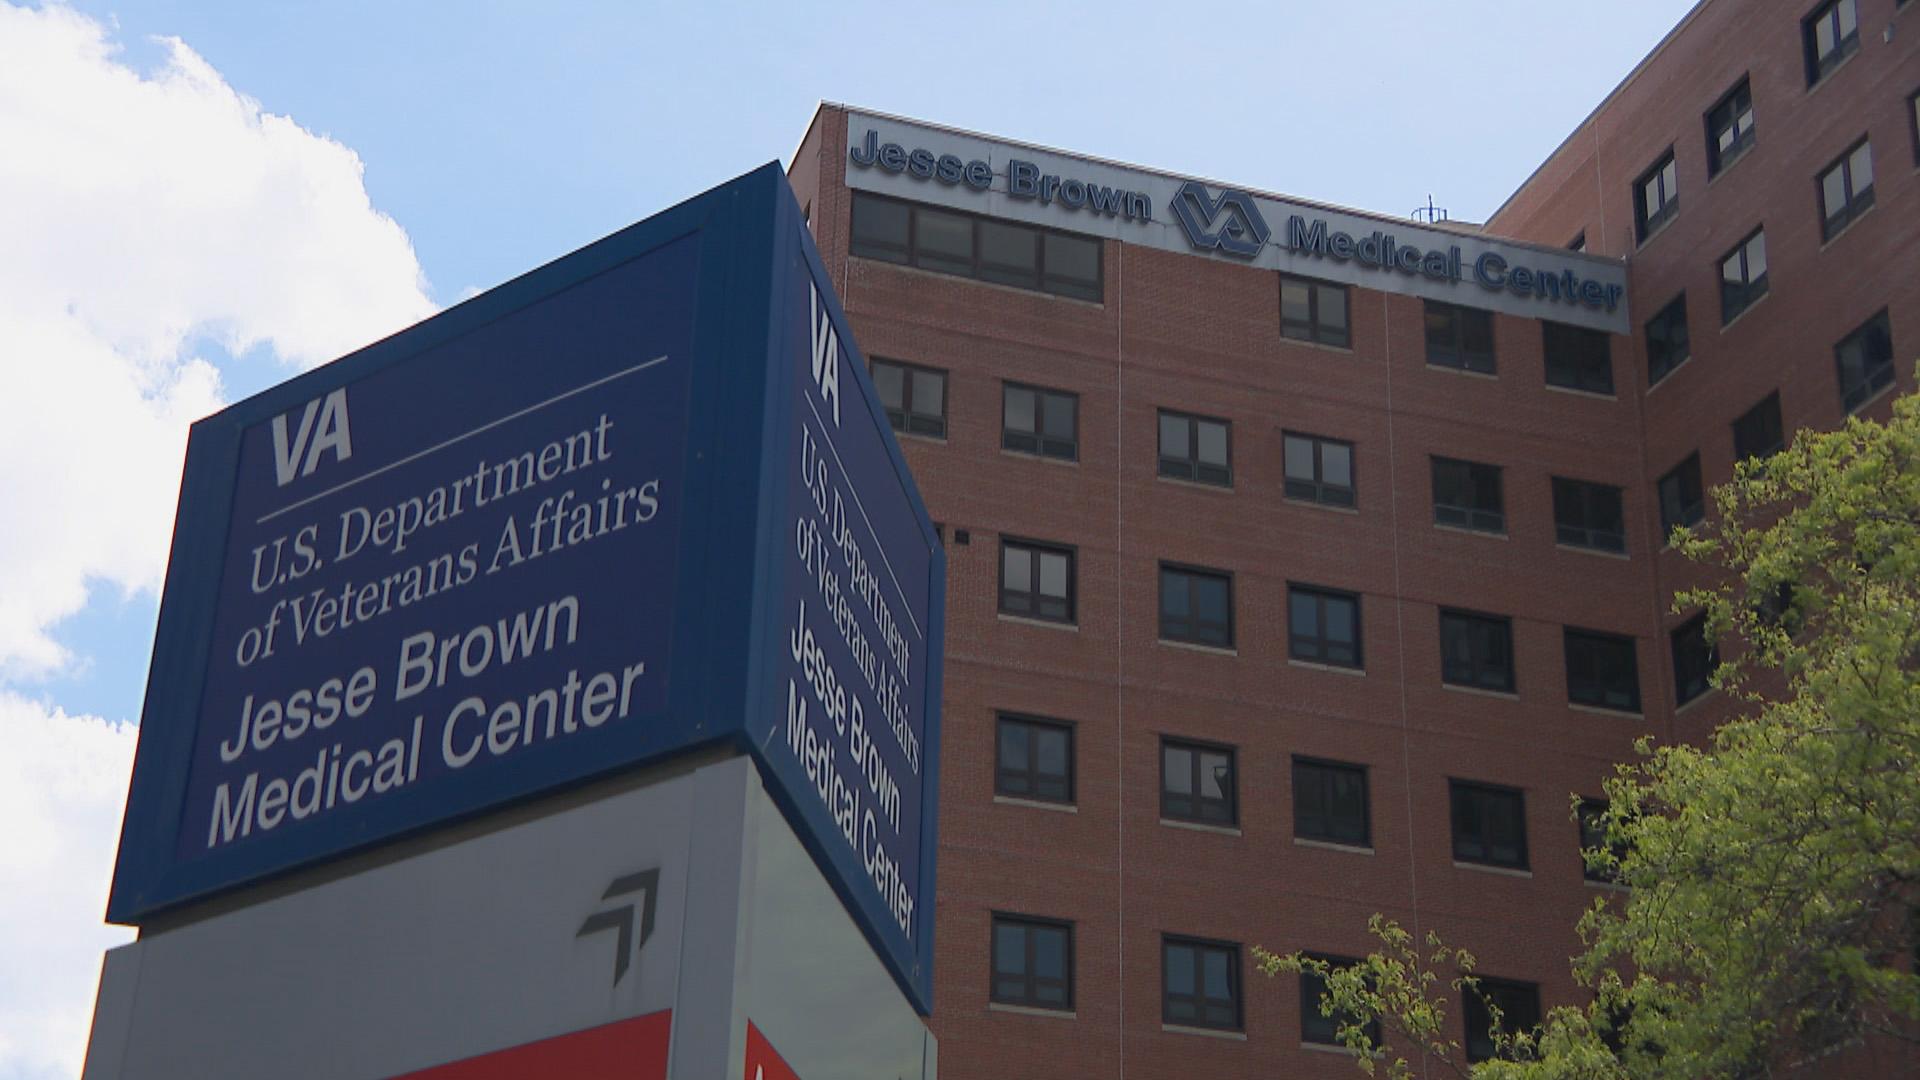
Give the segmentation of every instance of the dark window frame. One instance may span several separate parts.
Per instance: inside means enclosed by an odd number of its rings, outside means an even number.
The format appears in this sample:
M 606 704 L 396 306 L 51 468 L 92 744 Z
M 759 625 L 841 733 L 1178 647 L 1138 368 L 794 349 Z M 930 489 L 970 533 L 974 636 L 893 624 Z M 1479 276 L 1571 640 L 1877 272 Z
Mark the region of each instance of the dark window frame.
M 1660 231 L 1678 212 L 1677 161 L 1673 147 L 1669 146 L 1659 158 L 1635 180 L 1633 187 L 1634 216 L 1637 242 L 1643 244 Z M 1661 201 L 1659 206 L 1649 206 L 1647 196 L 1649 183 L 1656 182 Z
M 1162 934 L 1162 1023 L 1177 1026 L 1237 1031 L 1244 1030 L 1244 997 L 1240 966 L 1241 946 L 1237 943 L 1172 934 Z M 1190 995 L 1194 1016 L 1176 1015 L 1170 951 L 1177 948 L 1192 950 L 1195 993 Z M 1205 994 L 1204 957 L 1209 954 L 1224 954 L 1227 958 L 1228 998 L 1223 1004 Z M 1217 1006 L 1232 1013 L 1230 1018 L 1214 1019 L 1207 1015 L 1208 1010 Z
M 1516 693 L 1517 681 L 1512 617 L 1460 609 L 1443 607 L 1438 610 L 1442 684 L 1509 694 Z M 1449 629 L 1466 635 L 1467 656 L 1463 667 L 1455 662 L 1455 639 L 1449 639 Z M 1504 657 L 1490 655 L 1504 649 Z
M 1347 349 L 1351 349 L 1352 331 L 1352 311 L 1350 286 L 1292 274 L 1278 274 L 1281 334 L 1283 338 Z M 1286 292 L 1289 284 L 1304 285 L 1307 291 L 1308 317 L 1304 324 L 1288 319 L 1286 309 Z M 1322 294 L 1337 290 L 1341 298 L 1342 323 L 1334 328 L 1322 318 Z
M 1895 368 L 1888 309 L 1883 308 L 1835 344 L 1836 367 L 1843 410 L 1850 414 L 1877 398 L 1883 390 L 1895 381 Z M 1861 350 L 1860 380 L 1849 386 L 1846 350 L 1857 341 Z M 1886 353 L 1878 358 L 1865 356 L 1865 349 L 1875 341 L 1875 333 L 1886 345 Z
M 1708 175 L 1711 179 L 1740 159 L 1757 141 L 1754 107 L 1749 76 L 1743 74 L 1740 80 L 1704 114 L 1707 151 Z M 1731 133 L 1731 139 L 1722 139 L 1725 133 Z
M 1765 296 L 1769 292 L 1768 269 L 1770 262 L 1765 253 L 1764 225 L 1754 230 L 1720 258 L 1717 264 L 1720 270 L 1720 286 L 1723 326 L 1727 325 Z M 1761 270 L 1757 276 L 1752 273 L 1752 244 L 1757 238 L 1760 242 Z M 1738 260 L 1741 278 L 1731 282 L 1726 275 L 1728 266 Z
M 1054 1011 L 1073 1011 L 1075 998 L 1074 925 L 1071 921 L 998 911 L 991 915 L 990 965 L 990 1000 L 1003 1004 Z M 1051 981 L 1037 972 L 1036 932 L 1061 934 L 1064 974 L 1058 981 L 1063 1000 L 1056 1002 L 1047 1001 L 1042 995 L 1043 983 Z M 1023 931 L 1023 971 L 1006 972 L 1000 969 L 1000 933 L 1003 927 Z M 1002 979 L 1014 979 L 1024 983 L 1019 993 L 1009 995 L 1002 992 Z
M 1584 881 L 1611 884 L 1618 884 L 1618 874 L 1603 869 L 1597 870 L 1587 863 L 1585 852 L 1590 849 L 1607 848 L 1617 859 L 1625 857 L 1625 846 L 1608 844 L 1600 820 L 1609 808 L 1609 801 L 1602 798 L 1582 797 L 1577 805 L 1575 815 L 1581 854 Z
M 1232 422 L 1228 419 L 1171 409 L 1161 408 L 1156 413 L 1155 439 L 1158 475 L 1172 479 L 1231 489 L 1234 483 Z M 1223 431 L 1226 461 L 1219 466 L 1201 460 L 1200 431 L 1203 424 L 1218 425 Z M 1172 459 L 1165 454 L 1164 425 L 1169 419 L 1184 422 L 1186 426 L 1186 457 Z
M 1319 1045 L 1339 1045 L 1338 1029 L 1351 1021 L 1351 1017 L 1336 1010 L 1332 1016 L 1321 1015 L 1320 999 L 1326 992 L 1325 979 L 1304 969 L 1299 974 L 1301 1026 L 1301 1039 L 1303 1043 Z M 1360 962 L 1357 958 L 1308 951 L 1305 956 L 1325 962 L 1337 969 L 1355 966 Z M 1376 1019 L 1365 1026 L 1365 1030 L 1375 1045 L 1379 1044 L 1381 1036 L 1380 1022 Z
M 1766 458 L 1785 448 L 1786 443 L 1778 390 L 1774 390 L 1757 402 L 1731 424 L 1734 450 L 1734 458 L 1736 462 L 1752 458 Z
M 1449 813 L 1452 860 L 1461 863 L 1523 871 L 1531 869 L 1527 832 L 1525 792 L 1521 788 L 1449 777 Z M 1498 806 L 1510 814 L 1508 821 L 1510 837 L 1494 836 L 1489 811 Z M 1468 812 L 1478 816 L 1479 830 L 1469 829 Z M 1512 847 L 1514 854 L 1502 858 L 1497 851 L 1502 846 Z
M 1069 805 L 1076 804 L 1076 726 L 1070 722 L 999 710 L 996 714 L 994 762 L 994 789 L 996 795 L 1032 801 Z M 1039 737 L 1043 733 L 1056 733 L 1065 737 L 1064 774 L 1057 779 L 1064 792 L 1058 795 L 1048 794 L 1041 786 L 1056 779 L 1040 768 Z M 1024 731 L 1028 766 L 1024 769 L 1010 768 L 1002 755 L 1006 733 L 1011 727 Z M 1010 783 L 1010 777 L 1020 777 L 1024 787 Z
M 1463 987 L 1463 1020 L 1466 1027 L 1465 1056 L 1471 1064 L 1494 1058 L 1491 1035 L 1491 1016 L 1486 1010 L 1485 998 L 1491 998 L 1502 1014 L 1501 1031 L 1516 1032 L 1524 1028 L 1538 1028 L 1543 1020 L 1538 983 L 1480 976 L 1477 987 Z
M 1002 449 L 1024 455 L 1068 461 L 1078 461 L 1079 393 L 1009 380 L 1002 380 Z M 1072 433 L 1070 441 L 1063 443 L 1059 435 L 1046 432 L 1044 405 L 1048 398 L 1060 398 L 1068 401 L 1072 411 Z M 1009 427 L 1008 420 L 1009 397 L 1015 393 L 1033 394 L 1033 431 L 1022 431 Z
M 859 257 L 914 267 L 936 273 L 1094 303 L 1104 302 L 1104 242 L 1097 238 L 863 191 L 854 191 L 850 220 L 857 221 L 864 203 L 889 204 L 906 208 L 907 236 L 898 243 L 862 239 L 849 228 L 849 254 Z M 969 254 L 963 269 L 950 260 L 922 250 L 920 236 L 923 213 L 965 219 L 969 224 Z M 1033 244 L 1033 270 L 1031 275 L 1011 264 L 996 264 L 983 255 L 982 227 L 1012 234 L 1030 234 Z M 1048 270 L 1047 261 L 1049 241 L 1090 245 L 1095 258 L 1092 281 Z
M 945 440 L 947 431 L 947 407 L 949 399 L 949 371 L 875 355 L 869 359 L 869 374 L 879 390 L 877 370 L 883 367 L 895 369 L 901 372 L 901 407 L 897 410 L 881 401 L 893 431 Z M 940 387 L 940 409 L 937 415 L 915 410 L 915 377 L 918 373 L 938 376 Z M 921 420 L 922 426 L 914 427 L 915 420 Z
M 1448 368 L 1497 376 L 1497 361 L 1493 315 L 1490 311 L 1428 299 L 1423 301 L 1423 322 L 1426 347 L 1426 364 L 1435 367 Z M 1436 342 L 1436 316 L 1444 317 L 1445 341 Z M 1484 350 L 1469 346 L 1469 336 L 1478 336 L 1483 329 L 1485 344 Z
M 1610 396 L 1616 394 L 1611 361 L 1611 335 L 1605 332 L 1541 319 L 1546 385 L 1567 389 Z
M 1690 334 L 1687 319 L 1686 295 L 1684 290 L 1643 325 L 1648 359 L 1648 387 L 1654 386 L 1691 359 Z
M 1298 839 L 1364 849 L 1372 849 L 1370 780 L 1368 766 L 1297 754 L 1292 756 L 1290 774 L 1293 798 L 1294 837 Z M 1320 782 L 1338 775 L 1358 779 L 1360 811 L 1358 835 L 1333 823 L 1346 819 L 1336 809 L 1337 799 L 1331 782 Z M 1317 831 L 1308 829 L 1303 823 L 1311 819 L 1319 819 L 1328 823 Z M 1314 781 L 1311 792 L 1303 781 L 1303 772 L 1315 774 L 1306 778 Z M 1302 813 L 1303 803 L 1307 804 L 1312 814 Z
M 1364 637 L 1361 594 L 1296 582 L 1288 582 L 1288 654 L 1290 659 L 1364 671 Z M 1341 642 L 1327 635 L 1327 606 L 1329 601 L 1343 601 L 1352 605 L 1352 642 Z M 1294 602 L 1296 597 L 1310 598 L 1316 602 L 1315 619 L 1317 633 L 1305 634 L 1294 625 Z M 1350 647 L 1353 657 L 1350 663 L 1334 658 L 1337 647 L 1342 645 Z
M 1557 544 L 1593 550 L 1621 553 L 1626 552 L 1626 539 L 1623 489 L 1617 486 L 1554 475 L 1551 479 L 1556 539 Z M 1604 504 L 1610 500 L 1612 513 L 1610 522 Z
M 1631 636 L 1569 626 L 1563 628 L 1563 648 L 1569 704 L 1633 715 L 1642 713 L 1642 699 L 1638 667 L 1638 640 Z M 1608 677 L 1621 674 L 1619 660 L 1624 659 L 1625 683 L 1617 684 Z M 1589 651 L 1576 653 L 1576 645 Z
M 1658 479 L 1656 486 L 1656 496 L 1659 508 L 1663 542 L 1669 542 L 1675 527 L 1693 525 L 1704 519 L 1706 509 L 1704 488 L 1698 451 L 1694 451 Z M 1670 481 L 1673 488 L 1673 499 L 1668 498 Z
M 1430 478 L 1435 524 L 1473 531 L 1504 535 L 1507 531 L 1504 512 L 1504 469 L 1500 466 L 1431 454 Z M 1475 502 L 1465 504 L 1442 501 L 1442 469 L 1465 468 L 1465 485 Z M 1490 491 L 1493 495 L 1492 506 L 1484 505 L 1481 498 Z
M 1234 574 L 1230 571 L 1162 560 L 1159 565 L 1159 609 L 1158 626 L 1159 640 L 1232 650 L 1235 646 Z M 1226 593 L 1226 618 L 1219 637 L 1210 636 L 1204 631 L 1213 624 L 1202 620 L 1193 603 L 1193 583 L 1192 579 L 1203 579 L 1224 584 Z M 1188 578 L 1189 613 L 1184 620 L 1169 616 L 1167 608 L 1169 576 Z
M 1012 616 L 1071 625 L 1077 623 L 1077 549 L 1071 546 L 1050 543 L 1002 534 L 1001 538 L 998 612 Z M 1066 561 L 1066 596 L 1060 599 L 1064 604 L 1064 615 L 1052 615 L 1044 613 L 1041 602 L 1049 598 L 1041 591 L 1039 564 L 1041 554 L 1065 555 Z M 1023 594 L 1010 592 L 1006 571 L 1007 557 L 1010 550 L 1027 551 L 1032 557 L 1029 573 L 1030 588 Z M 1027 610 L 1007 606 L 1010 595 L 1027 595 L 1031 598 Z
M 1858 17 L 1856 0 L 1827 0 L 1802 19 L 1803 46 L 1809 88 L 1815 86 L 1836 69 L 1859 48 Z M 1818 35 L 1822 24 L 1828 22 L 1831 16 L 1828 28 L 1833 37 L 1832 47 L 1825 53 L 1820 53 Z M 1850 30 L 1844 28 L 1849 16 L 1854 24 Z
M 1194 823 L 1230 829 L 1238 827 L 1238 749 L 1229 745 L 1171 735 L 1162 735 L 1159 741 L 1160 785 L 1160 815 L 1165 820 Z M 1178 749 L 1191 754 L 1190 792 L 1183 794 L 1170 790 L 1168 782 L 1168 749 Z M 1221 797 L 1209 796 L 1203 793 L 1204 767 L 1202 755 L 1225 756 L 1225 769 Z M 1183 799 L 1192 805 L 1183 809 L 1173 804 Z M 1222 774 L 1216 773 L 1214 779 L 1219 783 Z
M 1283 489 L 1285 497 L 1305 500 L 1331 506 L 1357 507 L 1357 465 L 1354 444 L 1349 441 L 1283 429 L 1282 442 Z M 1310 444 L 1314 477 L 1310 481 L 1294 477 L 1287 470 L 1289 444 L 1296 440 Z M 1325 448 L 1330 445 L 1344 448 L 1347 454 L 1349 483 L 1342 487 L 1325 479 Z
M 1869 137 L 1863 135 L 1836 159 L 1818 173 L 1814 180 L 1817 202 L 1821 210 L 1823 243 L 1832 240 L 1873 207 L 1875 201 L 1871 145 Z M 1839 173 L 1843 201 L 1838 210 L 1828 204 L 1826 185 L 1827 178 Z M 1867 179 L 1864 187 L 1856 186 L 1855 157 L 1862 148 L 1866 150 Z
M 1673 669 L 1676 707 L 1684 705 L 1701 696 L 1711 689 L 1711 678 L 1717 665 L 1717 647 L 1705 638 L 1705 613 L 1694 616 L 1673 629 L 1669 634 L 1670 652 Z
M 1907 102 L 1907 115 L 1913 148 L 1914 158 L 1916 166 L 1920 166 L 1920 88 L 1908 95 Z

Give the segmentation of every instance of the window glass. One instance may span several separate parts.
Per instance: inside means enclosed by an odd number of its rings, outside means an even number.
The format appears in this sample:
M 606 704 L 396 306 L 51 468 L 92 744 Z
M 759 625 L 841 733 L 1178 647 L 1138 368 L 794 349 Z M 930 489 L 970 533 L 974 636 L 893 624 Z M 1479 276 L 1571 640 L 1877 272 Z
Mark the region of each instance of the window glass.
M 1066 1009 L 1072 1006 L 1071 927 L 1065 923 L 996 914 L 993 920 L 993 1001 L 1039 1008 Z
M 973 219 L 966 216 L 917 206 L 914 211 L 916 220 L 914 262 L 925 268 L 951 273 L 970 274 L 973 270 Z
M 1236 1030 L 1241 1026 L 1239 995 L 1239 951 L 1237 946 L 1168 937 L 1163 941 L 1163 1021 L 1172 1024 Z
M 1336 1011 L 1329 1015 L 1322 1014 L 1322 1002 L 1326 995 L 1326 979 L 1310 971 L 1302 971 L 1300 975 L 1301 1033 L 1302 1042 L 1326 1045 L 1339 1045 L 1339 1029 L 1353 1023 L 1355 1019 L 1348 1014 Z M 1313 958 L 1328 961 L 1336 969 L 1352 966 L 1356 961 L 1350 959 L 1320 955 Z M 1375 1021 L 1366 1025 L 1365 1031 L 1377 1046 L 1380 1040 L 1380 1024 Z
M 1767 263 L 1763 231 L 1757 231 L 1723 259 L 1721 264 L 1722 278 L 1721 289 L 1723 324 L 1730 322 L 1767 292 Z
M 1736 460 L 1769 456 L 1785 447 L 1778 392 L 1770 394 L 1735 421 L 1733 427 L 1735 455 Z
M 1345 507 L 1354 505 L 1355 499 L 1351 443 L 1294 433 L 1283 433 L 1285 493 L 1288 497 Z
M 1511 693 L 1514 688 L 1511 622 L 1508 618 L 1442 609 L 1440 616 L 1443 683 Z
M 1428 364 L 1490 374 L 1496 371 L 1493 347 L 1492 317 L 1489 312 L 1427 300 L 1424 304 Z
M 1366 770 L 1359 766 L 1296 757 L 1293 761 L 1292 774 L 1294 797 L 1294 835 L 1299 838 L 1365 847 L 1371 844 Z
M 1476 987 L 1463 988 L 1463 1016 L 1467 1032 L 1466 1055 L 1470 1063 L 1490 1060 L 1496 1056 L 1493 1016 L 1488 1007 L 1489 1001 L 1500 1013 L 1498 1030 L 1509 1033 L 1530 1031 L 1540 1026 L 1541 1008 L 1537 985 L 1481 977 Z
M 1831 239 L 1869 209 L 1874 201 L 1871 149 L 1869 142 L 1863 141 L 1828 168 L 1819 178 L 1823 216 L 1823 238 Z
M 1645 241 L 1677 212 L 1677 164 L 1670 147 L 1661 160 L 1655 163 L 1637 184 L 1635 192 L 1635 217 L 1637 239 Z
M 902 263 L 909 261 L 910 209 L 906 203 L 863 197 L 856 193 L 852 206 L 852 254 Z
M 1713 175 L 1734 161 L 1754 143 L 1754 121 L 1753 104 L 1748 82 L 1745 78 L 1707 114 L 1707 136 L 1709 175 Z
M 1675 368 L 1690 358 L 1690 347 L 1686 317 L 1685 293 L 1672 301 L 1649 321 L 1645 328 L 1649 366 L 1648 386 L 1656 384 Z
M 1699 459 L 1697 451 L 1660 479 L 1658 489 L 1663 536 L 1669 536 L 1676 527 L 1695 524 L 1704 517 L 1705 509 Z
M 1163 743 L 1162 817 L 1230 827 L 1237 822 L 1236 788 L 1233 751 L 1228 748 L 1168 739 Z
M 1612 394 L 1614 389 L 1610 358 L 1609 335 L 1604 332 L 1543 320 L 1543 343 L 1545 360 L 1546 382 L 1550 385 L 1596 393 Z
M 1685 704 L 1709 690 L 1713 669 L 1717 666 L 1717 656 L 1713 643 L 1705 637 L 1705 615 L 1699 615 L 1672 631 L 1670 641 L 1675 680 L 1676 705 Z
M 1030 288 L 1039 288 L 1039 235 L 1030 228 L 988 219 L 979 219 L 980 275 L 984 280 Z
M 1641 702 L 1637 674 L 1637 652 L 1633 638 L 1568 628 L 1564 632 L 1565 656 L 1570 703 L 1606 709 L 1636 713 L 1640 712 Z
M 1457 861 L 1524 869 L 1528 866 L 1523 794 L 1516 789 L 1457 781 L 1450 781 L 1453 857 Z
M 1894 378 L 1893 349 L 1887 312 L 1883 310 L 1837 344 L 1835 351 L 1843 407 L 1850 413 L 1876 397 L 1880 391 L 1891 384 Z
M 995 790 L 998 794 L 1066 803 L 1073 802 L 1072 729 L 1067 725 L 1035 719 L 1002 715 L 998 719 L 998 728 Z
M 1348 299 L 1346 286 L 1283 275 L 1280 279 L 1281 295 L 1281 329 L 1284 337 L 1343 347 L 1351 345 L 1347 317 Z
M 1359 599 L 1354 595 L 1292 584 L 1289 588 L 1289 624 L 1290 656 L 1295 659 L 1346 667 L 1361 667 Z
M 1501 472 L 1500 467 L 1434 456 L 1431 461 L 1435 523 L 1494 533 L 1505 533 Z
M 897 431 L 941 437 L 946 434 L 945 399 L 945 372 L 878 358 L 871 361 L 871 374 L 892 427 Z
M 1003 385 L 1003 448 L 1041 456 L 1073 460 L 1077 455 L 1077 395 L 1061 391 L 1048 390 L 1009 383 Z
M 1074 618 L 1073 553 L 1070 549 L 1056 548 L 1016 540 L 1002 539 L 1002 570 L 1000 586 L 1000 612 L 1071 623 Z
M 857 256 L 919 266 L 924 269 L 1097 302 L 1102 300 L 1102 246 L 1099 240 L 1028 225 L 912 203 L 865 192 L 853 192 L 851 252 Z
M 1164 476 L 1229 487 L 1232 479 L 1229 452 L 1229 426 L 1226 421 L 1163 411 L 1159 415 L 1159 473 Z
M 1859 47 L 1856 0 L 1832 0 L 1816 8 L 1803 24 L 1807 72 L 1809 85 L 1816 83 L 1832 71 Z
M 1096 302 L 1101 300 L 1101 243 L 1096 240 L 1047 231 L 1044 236 L 1045 291 Z

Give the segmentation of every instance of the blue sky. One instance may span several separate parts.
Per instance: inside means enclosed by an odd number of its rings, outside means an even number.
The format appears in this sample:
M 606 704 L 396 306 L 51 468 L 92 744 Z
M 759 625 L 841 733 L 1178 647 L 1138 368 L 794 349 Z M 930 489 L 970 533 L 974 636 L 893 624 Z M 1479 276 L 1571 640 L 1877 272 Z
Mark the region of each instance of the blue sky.
M 1459 219 L 1483 220 L 1687 11 L 1684 0 L 1627 0 L 1605 5 L 1388 2 L 1336 4 L 777 4 L 237 2 L 82 0 L 55 9 L 0 0 L 0 132 L 14 165 L 0 164 L 0 236 L 29 236 L 0 254 L 0 540 L 0 746 L 27 747 L 0 767 L 13 810 L 43 824 L 40 863 L 0 851 L 0 895 L 33 889 L 41 908 L 0 905 L 0 1078 L 70 1074 L 79 1063 L 100 949 L 124 938 L 99 927 L 133 734 L 144 682 L 185 426 L 189 420 L 551 259 L 718 182 L 793 152 L 821 98 L 1113 159 L 1391 214 L 1434 200 Z M 81 758 L 92 763 L 81 788 L 37 781 Z M 78 972 L 59 987 L 16 975 L 38 964 Z M 52 538 L 12 530 L 15 522 L 59 522 Z

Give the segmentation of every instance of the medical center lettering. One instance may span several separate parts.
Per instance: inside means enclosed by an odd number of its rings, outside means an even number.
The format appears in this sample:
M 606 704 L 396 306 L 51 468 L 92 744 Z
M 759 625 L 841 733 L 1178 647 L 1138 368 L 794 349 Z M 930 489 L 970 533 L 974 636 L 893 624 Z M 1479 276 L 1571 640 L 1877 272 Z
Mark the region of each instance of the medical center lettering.
M 1341 231 L 1330 231 L 1325 219 L 1309 220 L 1296 214 L 1288 219 L 1284 247 L 1310 257 L 1321 257 L 1448 282 L 1463 281 L 1462 251 L 1458 245 L 1425 249 L 1398 242 L 1396 236 L 1378 230 L 1358 238 Z M 1625 287 L 1580 276 L 1572 268 L 1550 271 L 1512 264 L 1499 252 L 1489 251 L 1480 254 L 1471 265 L 1472 277 L 1483 289 L 1615 311 Z
M 237 708 L 203 722 L 200 793 L 182 842 L 204 853 L 458 770 L 618 723 L 649 705 L 661 664 L 650 680 L 648 658 L 569 660 L 589 640 L 593 608 L 635 601 L 556 585 L 551 596 L 490 600 L 489 583 L 517 581 L 529 565 L 650 526 L 669 501 L 659 463 L 622 457 L 619 412 L 602 411 L 561 431 L 544 430 L 540 419 L 518 421 L 518 438 L 483 449 L 423 453 L 395 485 L 342 484 L 342 491 L 268 513 L 253 524 L 268 526 L 242 567 L 245 602 L 253 611 L 234 638 L 216 643 L 213 664 L 226 666 L 222 680 L 238 679 Z M 275 480 L 308 467 L 320 446 L 338 445 L 340 461 L 350 457 L 344 387 L 306 406 L 291 426 L 276 416 L 270 430 Z M 472 592 L 469 603 L 416 617 L 415 605 L 456 592 Z M 330 646 L 317 661 L 304 656 L 323 642 Z
M 852 850 L 901 932 L 913 937 L 918 868 L 905 864 L 900 847 L 918 826 L 902 814 L 918 796 L 921 756 L 911 675 L 914 648 L 891 598 L 883 554 L 833 449 L 839 426 L 837 369 L 846 361 L 816 288 L 811 295 L 811 350 L 802 372 L 807 405 L 801 409 L 792 456 L 801 494 L 794 509 L 792 557 L 798 561 L 804 583 L 783 640 L 793 666 L 785 687 L 784 722 L 775 728 L 831 817 L 838 835 Z

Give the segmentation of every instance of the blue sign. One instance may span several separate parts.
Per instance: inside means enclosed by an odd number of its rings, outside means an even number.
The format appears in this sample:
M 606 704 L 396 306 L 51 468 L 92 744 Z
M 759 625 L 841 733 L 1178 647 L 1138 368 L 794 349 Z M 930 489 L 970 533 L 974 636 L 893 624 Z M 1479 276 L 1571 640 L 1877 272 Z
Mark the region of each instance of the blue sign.
M 1252 196 L 1245 191 L 1223 190 L 1218 197 L 1210 196 L 1205 186 L 1195 181 L 1188 181 L 1178 191 L 1173 201 L 1173 212 L 1192 246 L 1201 250 L 1217 250 L 1243 258 L 1255 258 L 1270 238 L 1270 231 Z
M 193 431 L 109 917 L 121 923 L 690 748 L 727 742 L 756 757 L 799 834 L 916 1006 L 929 1010 L 943 556 L 778 165 L 769 165 L 370 347 L 200 422 Z

